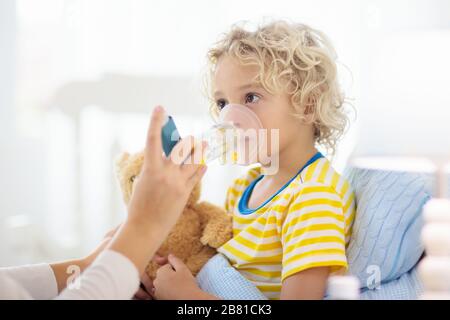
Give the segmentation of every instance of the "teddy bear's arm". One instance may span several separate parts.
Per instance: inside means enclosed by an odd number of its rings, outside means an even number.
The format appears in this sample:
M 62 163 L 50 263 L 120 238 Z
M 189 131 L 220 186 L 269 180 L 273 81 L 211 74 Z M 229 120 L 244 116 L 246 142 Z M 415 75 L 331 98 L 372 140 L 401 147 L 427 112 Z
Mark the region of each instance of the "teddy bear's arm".
M 204 225 L 203 234 L 200 240 L 203 245 L 207 245 L 213 248 L 217 249 L 225 243 L 232 238 L 232 219 L 231 215 L 227 214 L 224 209 L 206 202 L 201 203 L 197 204 L 196 209 L 201 214 L 204 221 Z
M 188 268 L 195 277 L 201 269 L 211 257 L 213 257 L 216 253 L 216 251 L 212 248 L 208 246 L 202 248 L 200 252 L 189 257 L 185 263 Z

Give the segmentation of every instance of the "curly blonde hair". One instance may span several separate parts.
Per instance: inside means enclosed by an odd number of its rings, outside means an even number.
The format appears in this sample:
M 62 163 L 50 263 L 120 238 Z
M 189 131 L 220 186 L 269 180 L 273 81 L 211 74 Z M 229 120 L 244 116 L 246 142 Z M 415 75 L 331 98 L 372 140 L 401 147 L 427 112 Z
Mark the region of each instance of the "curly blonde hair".
M 284 21 L 274 21 L 259 27 L 254 31 L 248 31 L 236 23 L 208 52 L 208 71 L 205 83 L 213 115 L 217 115 L 218 108 L 212 96 L 213 77 L 218 60 L 222 55 L 227 54 L 235 58 L 243 65 L 255 65 L 259 67 L 259 73 L 254 80 L 270 93 L 283 91 L 291 95 L 291 102 L 294 109 L 294 116 L 304 120 L 307 114 L 313 123 L 315 142 L 324 147 L 329 154 L 333 155 L 338 141 L 344 133 L 349 121 L 348 116 L 343 106 L 345 98 L 341 91 L 337 78 L 336 54 L 327 37 L 321 32 L 303 24 L 291 23 Z

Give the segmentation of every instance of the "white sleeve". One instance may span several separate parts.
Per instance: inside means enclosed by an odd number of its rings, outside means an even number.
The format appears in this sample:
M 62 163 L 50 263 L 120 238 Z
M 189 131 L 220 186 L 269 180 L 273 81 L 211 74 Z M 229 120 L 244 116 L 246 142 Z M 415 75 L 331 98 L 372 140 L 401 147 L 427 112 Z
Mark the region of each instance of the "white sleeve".
M 0 300 L 29 300 L 33 298 L 30 295 L 18 282 L 11 278 L 3 274 L 0 274 Z
M 125 256 L 113 250 L 104 250 L 97 258 L 92 265 L 85 270 L 80 277 L 64 290 L 56 299 L 71 300 L 118 300 L 131 299 L 138 289 L 140 282 L 138 270 L 132 262 Z
M 39 299 L 44 300 L 51 299 L 57 296 L 58 293 L 56 280 L 52 268 L 47 264 L 36 264 L 17 267 L 0 268 L 0 283 L 2 284 L 0 287 L 0 296 L 6 299 Z

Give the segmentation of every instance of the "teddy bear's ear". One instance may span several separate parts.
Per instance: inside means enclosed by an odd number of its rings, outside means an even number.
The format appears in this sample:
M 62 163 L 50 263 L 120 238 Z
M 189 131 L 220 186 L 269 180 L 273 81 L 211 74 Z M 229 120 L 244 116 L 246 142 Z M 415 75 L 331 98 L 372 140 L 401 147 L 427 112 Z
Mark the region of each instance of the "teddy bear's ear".
M 116 158 L 115 163 L 116 170 L 117 172 L 120 171 L 121 167 L 122 169 L 123 167 L 128 160 L 130 156 L 131 155 L 127 152 L 125 152 L 121 154 Z

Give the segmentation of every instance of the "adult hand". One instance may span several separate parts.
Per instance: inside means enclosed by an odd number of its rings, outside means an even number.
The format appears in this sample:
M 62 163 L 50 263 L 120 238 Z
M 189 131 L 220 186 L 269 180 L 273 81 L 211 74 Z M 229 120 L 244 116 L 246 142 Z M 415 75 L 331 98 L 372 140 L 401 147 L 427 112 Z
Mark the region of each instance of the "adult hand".
M 171 153 L 171 157 L 167 158 L 163 154 L 161 136 L 161 130 L 165 120 L 164 111 L 161 107 L 157 107 L 153 114 L 149 130 L 148 130 L 146 147 L 144 151 L 144 161 L 140 175 L 136 178 L 133 191 L 128 208 L 129 215 L 129 219 L 145 225 L 159 226 L 165 230 L 170 228 L 174 225 L 183 209 L 193 188 L 199 181 L 206 170 L 206 166 L 187 161 L 183 163 L 177 160 L 181 150 L 185 153 L 184 157 L 191 157 L 194 159 L 200 159 L 203 147 L 200 142 L 195 145 L 193 137 L 188 137 L 181 140 L 174 148 Z
M 102 241 L 91 253 L 84 257 L 80 259 L 70 260 L 59 262 L 51 263 L 50 266 L 52 269 L 55 276 L 56 281 L 58 289 L 58 293 L 65 289 L 68 283 L 68 279 L 72 276 L 72 273 L 68 271 L 70 267 L 77 266 L 82 273 L 86 268 L 88 268 L 101 252 L 107 247 L 114 235 L 121 225 L 113 229 L 106 233 Z
M 176 222 L 184 207 L 193 188 L 199 181 L 206 170 L 206 166 L 190 161 L 182 162 L 173 160 L 163 155 L 161 136 L 161 130 L 165 119 L 163 107 L 155 107 L 148 131 L 144 153 L 144 162 L 140 173 L 136 180 L 128 208 L 128 217 L 111 242 L 109 248 L 125 255 L 134 263 L 141 275 L 142 275 L 148 262 L 160 246 Z M 171 153 L 179 154 L 180 150 L 187 151 L 187 155 L 195 159 L 201 159 L 202 148 L 200 144 L 194 145 L 194 139 L 191 137 L 180 140 Z

